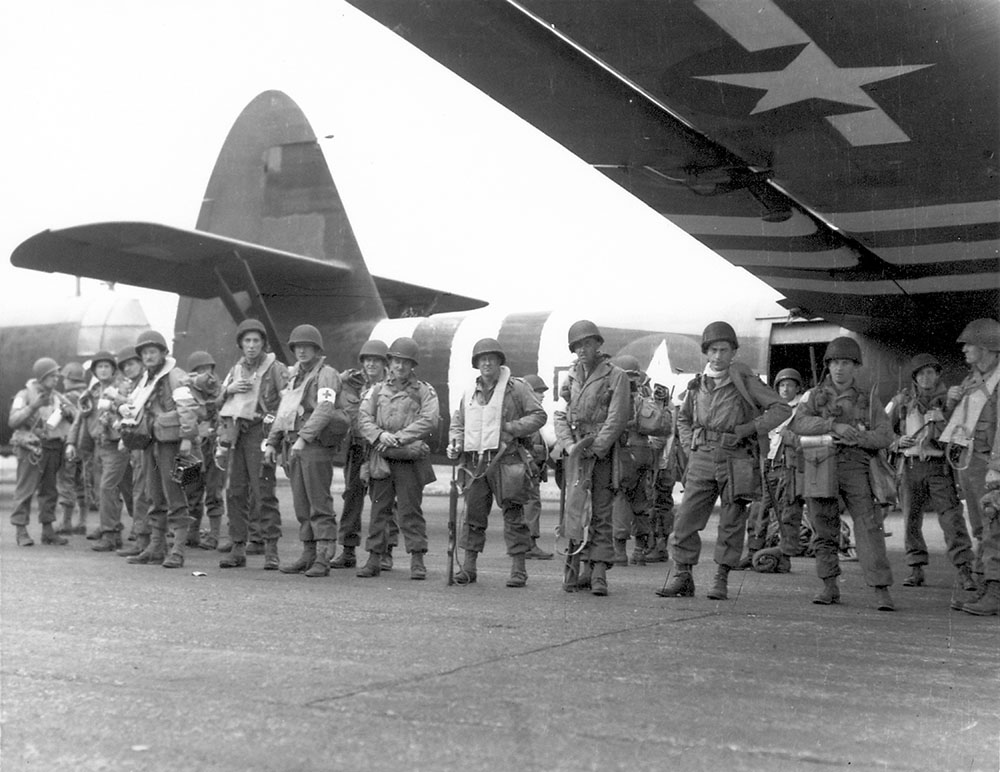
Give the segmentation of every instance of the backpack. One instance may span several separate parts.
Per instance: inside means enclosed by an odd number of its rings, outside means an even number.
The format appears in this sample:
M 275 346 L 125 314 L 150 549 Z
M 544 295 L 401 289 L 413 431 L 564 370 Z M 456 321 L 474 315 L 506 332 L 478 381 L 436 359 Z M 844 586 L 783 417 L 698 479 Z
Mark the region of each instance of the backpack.
M 673 427 L 672 416 L 669 406 L 664 404 L 651 395 L 636 394 L 634 397 L 636 428 L 637 433 L 646 436 L 669 436 L 672 432 Z

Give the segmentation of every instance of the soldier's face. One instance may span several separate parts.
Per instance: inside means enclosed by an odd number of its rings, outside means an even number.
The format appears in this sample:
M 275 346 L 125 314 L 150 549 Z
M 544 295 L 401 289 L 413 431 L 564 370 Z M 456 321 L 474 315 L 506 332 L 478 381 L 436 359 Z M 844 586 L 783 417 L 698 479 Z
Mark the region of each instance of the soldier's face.
M 243 334 L 240 340 L 240 347 L 243 353 L 247 358 L 252 360 L 257 358 L 262 353 L 264 346 L 264 338 L 257 331 L 250 331 Z
M 594 337 L 588 337 L 576 343 L 573 349 L 573 353 L 577 356 L 578 360 L 584 364 L 587 368 L 593 367 L 597 362 L 600 346 L 600 342 Z
M 142 366 L 138 359 L 128 359 L 123 365 L 122 370 L 124 375 L 131 380 L 135 380 L 140 375 L 142 370 Z
M 111 379 L 114 373 L 114 367 L 110 362 L 100 361 L 93 367 L 94 374 L 100 382 L 105 382 Z
M 59 383 L 60 377 L 58 373 L 52 373 L 41 380 L 40 384 L 43 390 L 50 391 L 56 389 Z
M 493 353 L 487 353 L 479 356 L 477 360 L 477 366 L 483 379 L 491 382 L 499 378 L 501 363 L 500 357 Z
M 794 380 L 786 378 L 781 381 L 777 384 L 777 391 L 782 400 L 789 403 L 799 392 L 798 384 Z
M 728 370 L 736 354 L 736 349 L 727 341 L 717 341 L 710 344 L 707 349 L 706 354 L 709 363 L 714 370 L 721 371 Z
M 167 353 L 157 346 L 151 345 L 142 348 L 139 353 L 142 359 L 142 363 L 145 368 L 154 368 L 163 364 Z
M 393 357 L 389 357 L 389 369 L 393 377 L 400 380 L 405 380 L 410 377 L 414 369 L 414 365 L 413 361 L 405 358 Z
M 305 343 L 306 344 L 298 344 L 292 347 L 296 361 L 302 364 L 307 365 L 311 363 L 317 359 L 319 355 L 319 351 L 314 345 Z
M 836 387 L 845 387 L 850 385 L 853 381 L 855 372 L 857 366 L 853 359 L 831 359 L 828 363 L 831 379 Z
M 939 374 L 936 368 L 932 366 L 928 366 L 920 369 L 913 377 L 919 389 L 926 391 L 930 391 L 936 387 L 939 380 Z
M 373 356 L 364 356 L 361 360 L 362 368 L 367 378 L 372 381 L 378 381 L 384 379 L 386 368 L 386 362 L 379 357 Z

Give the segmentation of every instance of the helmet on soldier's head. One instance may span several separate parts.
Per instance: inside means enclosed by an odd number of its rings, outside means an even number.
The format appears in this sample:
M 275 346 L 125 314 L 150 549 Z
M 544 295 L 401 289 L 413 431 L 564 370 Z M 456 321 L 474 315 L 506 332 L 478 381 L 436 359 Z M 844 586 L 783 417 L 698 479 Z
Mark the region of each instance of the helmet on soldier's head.
M 793 368 L 786 368 L 780 371 L 779 371 L 775 378 L 774 385 L 776 389 L 783 380 L 792 380 L 796 382 L 801 390 L 804 386 L 802 378 L 799 372 Z
M 927 353 L 920 353 L 913 357 L 909 364 L 911 378 L 915 379 L 918 372 L 927 367 L 934 367 L 939 374 L 942 369 L 941 365 L 938 359 L 932 355 Z
M 386 363 L 388 358 L 388 347 L 383 341 L 375 339 L 370 339 L 363 344 L 359 353 L 359 362 L 366 357 L 376 357 L 381 359 Z
M 855 339 L 845 336 L 840 336 L 830 341 L 824 354 L 824 364 L 834 359 L 849 359 L 854 361 L 858 366 L 862 365 L 862 357 L 860 347 L 858 343 Z
M 126 346 L 119 351 L 116 356 L 118 369 L 122 369 L 126 362 L 133 360 L 139 361 L 141 364 L 141 360 L 137 354 L 133 346 Z
M 478 368 L 478 358 L 484 354 L 490 353 L 497 354 L 500 359 L 500 364 L 504 365 L 506 361 L 506 356 L 500 344 L 496 339 L 490 338 L 483 338 L 476 342 L 473 348 L 471 359 L 473 368 Z
M 267 340 L 267 333 L 263 323 L 256 319 L 252 318 L 247 318 L 240 322 L 237 328 L 235 337 L 238 347 L 241 343 L 242 338 L 246 333 L 254 331 L 259 333 L 266 344 Z
M 993 351 L 1000 351 L 1000 322 L 990 318 L 980 318 L 969 323 L 958 338 L 957 342 L 976 346 Z
M 66 382 L 85 383 L 85 375 L 83 366 L 79 363 L 75 362 L 70 362 L 62 367 L 61 374 L 63 378 Z
M 106 362 L 111 364 L 113 369 L 117 367 L 117 360 L 114 354 L 106 350 L 100 350 L 90 359 L 90 370 L 93 372 L 96 366 L 100 362 Z
M 35 361 L 32 369 L 33 377 L 40 382 L 50 375 L 55 374 L 59 374 L 59 365 L 54 359 L 47 357 L 43 357 Z
M 164 352 L 169 351 L 164 336 L 160 333 L 153 330 L 148 330 L 139 334 L 135 346 L 135 353 L 141 356 L 142 349 L 148 346 L 155 346 L 159 348 Z
M 404 336 L 396 339 L 389 348 L 387 357 L 401 359 L 408 359 L 416 366 L 419 362 L 418 358 L 419 354 L 419 349 L 415 340 L 409 337 Z
M 701 346 L 702 353 L 705 354 L 712 343 L 723 341 L 729 342 L 735 350 L 739 348 L 738 340 L 734 328 L 728 323 L 724 321 L 715 321 L 706 326 L 703 332 Z
M 211 354 L 206 351 L 199 350 L 191 353 L 187 362 L 187 369 L 190 373 L 196 371 L 198 367 L 209 365 L 215 367 L 216 363 Z
M 322 337 L 319 331 L 315 326 L 308 324 L 303 324 L 295 327 L 290 334 L 288 344 L 289 348 L 294 348 L 295 345 L 310 344 L 314 346 L 320 351 L 324 350 Z
M 568 334 L 568 340 L 569 350 L 572 352 L 577 344 L 586 339 L 591 337 L 596 338 L 600 345 L 604 343 L 604 339 L 599 329 L 596 324 L 589 320 L 579 320 L 571 325 Z
M 628 373 L 641 373 L 641 366 L 638 360 L 635 356 L 628 354 L 620 354 L 611 359 L 612 363 Z
M 543 379 L 539 376 L 535 374 L 531 374 L 524 377 L 525 382 L 536 392 L 541 391 L 543 392 L 549 390 L 549 388 Z

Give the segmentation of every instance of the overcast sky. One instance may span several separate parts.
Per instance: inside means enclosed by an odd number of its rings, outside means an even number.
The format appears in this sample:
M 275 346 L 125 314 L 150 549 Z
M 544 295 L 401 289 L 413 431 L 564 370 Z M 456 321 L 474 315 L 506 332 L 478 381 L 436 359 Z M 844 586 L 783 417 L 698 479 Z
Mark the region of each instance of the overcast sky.
M 0 70 L 7 102 L 0 130 L 6 152 L 0 228 L 0 278 L 6 300 L 35 292 L 52 299 L 74 294 L 74 279 L 13 269 L 8 257 L 17 244 L 40 230 L 103 220 L 147 220 L 191 229 L 221 144 L 241 109 L 262 90 L 281 89 L 301 106 L 318 136 L 334 135 L 322 146 L 372 272 L 458 292 L 516 308 L 549 308 L 569 293 L 584 304 L 623 296 L 628 304 L 662 310 L 708 288 L 722 315 L 737 303 L 770 308 L 776 293 L 707 250 L 559 146 L 354 9 L 334 0 L 303 2 L 68 2 L 7 4 L 0 14 Z M 484 287 L 482 268 L 498 260 L 515 269 Z M 85 282 L 84 292 L 95 292 L 96 282 Z

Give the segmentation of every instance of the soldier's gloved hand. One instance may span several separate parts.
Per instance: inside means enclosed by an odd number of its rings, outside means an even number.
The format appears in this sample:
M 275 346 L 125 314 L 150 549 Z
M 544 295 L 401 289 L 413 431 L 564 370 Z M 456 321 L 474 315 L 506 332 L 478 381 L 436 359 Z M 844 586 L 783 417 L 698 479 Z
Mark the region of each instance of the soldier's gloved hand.
M 64 453 L 65 457 L 68 462 L 74 462 L 77 458 L 77 454 L 75 446 L 72 444 L 67 444 Z
M 448 446 L 446 452 L 447 457 L 451 460 L 454 460 L 458 458 L 461 452 L 461 447 L 457 441 L 452 441 Z
M 958 402 L 962 399 L 963 395 L 963 391 L 961 386 L 957 385 L 949 388 L 947 394 L 947 400 L 954 402 Z
M 744 424 L 737 425 L 734 430 L 734 433 L 739 440 L 745 439 L 757 433 L 756 425 L 752 421 Z
M 264 463 L 269 466 L 275 466 L 277 454 L 275 447 L 271 445 L 267 445 L 264 450 Z
M 849 424 L 839 423 L 834 423 L 832 429 L 832 431 L 837 438 L 848 444 L 856 444 L 860 437 L 858 430 Z
M 296 439 L 295 443 L 291 446 L 289 454 L 291 458 L 295 458 L 299 456 L 306 446 L 306 442 L 301 437 Z
M 897 442 L 899 448 L 906 448 L 913 447 L 917 443 L 916 439 L 908 435 L 904 435 L 899 438 Z

